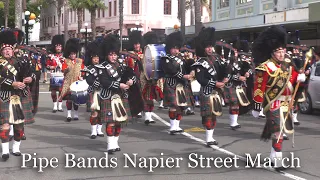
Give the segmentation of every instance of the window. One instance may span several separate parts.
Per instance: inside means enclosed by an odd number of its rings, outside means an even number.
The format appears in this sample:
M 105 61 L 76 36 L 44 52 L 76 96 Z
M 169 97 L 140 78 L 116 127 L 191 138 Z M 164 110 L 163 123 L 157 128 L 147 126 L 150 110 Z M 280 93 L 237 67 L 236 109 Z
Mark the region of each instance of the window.
M 132 0 L 132 14 L 139 14 L 139 0 Z
M 109 9 L 108 7 L 109 13 L 109 17 L 113 16 L 112 15 L 112 2 L 109 2 Z
M 229 7 L 229 0 L 220 0 L 218 1 L 219 5 L 218 3 L 218 9 L 222 8 Z
M 169 15 L 171 15 L 171 0 L 164 0 L 164 14 Z
M 239 5 L 247 3 L 252 2 L 252 0 L 237 0 L 236 6 L 237 5 Z
M 114 3 L 114 16 L 117 16 L 117 1 L 115 0 Z
M 320 65 L 317 65 L 316 68 L 315 72 L 315 76 L 320 76 Z

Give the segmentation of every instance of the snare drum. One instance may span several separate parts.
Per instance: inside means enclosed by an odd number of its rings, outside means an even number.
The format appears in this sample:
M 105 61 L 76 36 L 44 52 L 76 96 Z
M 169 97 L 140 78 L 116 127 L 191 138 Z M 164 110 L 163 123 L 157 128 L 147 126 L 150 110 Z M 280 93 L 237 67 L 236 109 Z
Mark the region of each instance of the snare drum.
M 70 89 L 71 94 L 71 98 L 75 104 L 80 105 L 82 104 L 86 104 L 88 99 L 88 94 L 87 90 L 89 86 L 86 81 L 87 80 L 79 80 L 71 84 Z
M 150 44 L 146 46 L 144 50 L 144 58 L 143 63 L 144 73 L 146 77 L 148 80 L 153 79 L 155 79 L 156 80 L 161 78 L 164 77 L 164 73 L 161 68 L 160 65 L 160 59 L 161 57 L 166 55 L 165 49 L 165 45 L 163 44 Z
M 64 77 L 63 73 L 59 72 L 55 73 L 51 73 L 50 82 L 50 86 L 55 87 L 62 87 L 63 83 Z

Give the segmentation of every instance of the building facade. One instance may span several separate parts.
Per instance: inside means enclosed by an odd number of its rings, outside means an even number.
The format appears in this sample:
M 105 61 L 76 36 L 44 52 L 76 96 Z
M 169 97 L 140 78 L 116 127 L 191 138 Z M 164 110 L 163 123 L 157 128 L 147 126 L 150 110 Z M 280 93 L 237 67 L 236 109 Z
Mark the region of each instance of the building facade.
M 202 23 L 206 27 L 215 27 L 218 38 L 227 39 L 233 36 L 238 36 L 242 39 L 253 41 L 260 31 L 267 27 L 274 24 L 281 24 L 289 31 L 294 31 L 299 30 L 299 35 L 302 43 L 309 45 L 320 45 L 320 28 L 319 24 L 320 20 L 319 8 L 320 0 L 212 0 L 211 7 L 212 21 L 207 23 Z M 185 33 L 190 35 L 194 34 L 195 26 L 188 26 Z M 168 27 L 166 30 L 166 35 L 174 31 L 173 27 Z
M 160 34 L 165 34 L 165 27 L 172 27 L 176 24 L 180 24 L 178 18 L 178 0 L 124 0 L 123 19 L 123 27 L 122 32 L 124 36 L 128 35 L 131 30 L 138 29 L 144 33 L 153 30 Z M 97 36 L 104 34 L 106 31 L 110 30 L 119 29 L 119 0 L 104 0 L 107 9 L 103 10 L 97 10 L 96 15 L 96 26 Z M 41 10 L 41 18 L 40 41 L 46 41 L 50 40 L 54 35 L 58 34 L 58 21 L 57 10 L 55 6 L 51 6 Z M 77 37 L 78 20 L 76 11 L 70 9 L 69 13 L 68 32 L 69 37 Z M 83 16 L 83 23 L 88 23 L 89 24 L 88 28 L 90 29 L 90 21 L 91 15 L 86 9 Z M 64 33 L 64 14 L 62 9 L 61 24 L 61 32 Z M 186 12 L 186 24 L 190 26 L 190 10 Z M 203 18 L 207 23 L 209 20 L 209 12 L 203 12 L 207 15 Z M 82 28 L 86 28 L 82 24 Z

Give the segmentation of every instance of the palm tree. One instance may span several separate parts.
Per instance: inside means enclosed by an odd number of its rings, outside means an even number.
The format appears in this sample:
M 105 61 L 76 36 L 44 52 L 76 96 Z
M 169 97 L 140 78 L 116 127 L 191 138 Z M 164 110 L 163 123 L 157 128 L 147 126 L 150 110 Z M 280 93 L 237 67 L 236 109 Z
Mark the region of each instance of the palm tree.
M 179 7 L 181 14 L 181 32 L 184 38 L 185 34 L 185 14 L 186 0 L 180 0 L 180 7 Z
M 199 32 L 200 32 L 202 27 L 201 16 L 201 5 L 200 0 L 196 0 L 194 1 L 195 13 L 195 36 L 197 36 Z
M 58 21 L 58 34 L 61 34 L 61 20 L 62 12 L 62 8 L 64 4 L 64 1 L 66 0 L 57 0 L 57 7 L 56 5 L 57 9 Z M 63 22 L 66 23 L 68 22 Z M 50 0 L 52 1 L 54 0 Z
M 77 14 L 78 22 L 78 32 L 80 35 L 80 31 L 82 26 L 83 20 L 83 13 L 84 7 L 85 9 L 84 2 L 86 0 L 68 0 L 69 7 L 74 10 L 76 10 Z
M 22 13 L 21 15 L 22 11 L 22 1 L 20 0 L 15 0 L 15 26 L 20 29 L 22 28 Z
M 186 5 L 185 10 L 189 10 L 191 11 L 190 16 L 191 16 L 190 21 L 191 19 L 191 25 L 194 25 L 195 14 L 194 7 L 195 5 L 194 4 L 196 0 L 186 0 Z M 210 0 L 200 0 L 200 5 L 201 5 L 200 9 L 201 8 L 205 7 L 209 14 L 210 20 L 211 18 L 211 13 L 212 15 L 211 8 L 212 10 Z M 201 13 L 201 10 L 200 11 Z
M 119 22 L 120 38 L 120 45 L 121 43 L 120 47 L 120 51 L 122 51 L 122 37 L 123 21 L 123 8 L 124 2 L 123 0 L 119 0 Z
M 94 40 L 96 36 L 96 25 L 95 21 L 96 17 L 96 10 L 101 9 L 105 10 L 106 8 L 106 7 L 103 1 L 101 0 L 85 0 L 84 3 L 85 8 L 88 9 L 91 15 L 91 27 L 92 31 L 93 39 Z
M 9 27 L 8 26 L 8 22 L 9 10 L 9 0 L 5 0 L 4 9 L 5 23 L 5 28 Z

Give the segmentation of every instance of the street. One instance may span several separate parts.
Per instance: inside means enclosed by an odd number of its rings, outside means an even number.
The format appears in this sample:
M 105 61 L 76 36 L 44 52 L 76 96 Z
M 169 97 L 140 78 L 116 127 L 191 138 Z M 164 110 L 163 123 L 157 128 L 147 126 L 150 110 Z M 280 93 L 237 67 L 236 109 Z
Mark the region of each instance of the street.
M 90 126 L 89 119 L 90 113 L 86 112 L 85 104 L 79 108 L 79 121 L 65 122 L 67 112 L 65 104 L 63 104 L 64 112 L 52 113 L 52 103 L 50 94 L 48 90 L 48 84 L 43 84 L 41 80 L 40 87 L 39 109 L 36 115 L 36 122 L 25 127 L 27 140 L 22 141 L 20 149 L 24 156 L 18 157 L 11 155 L 8 161 L 0 163 L 0 179 L 22 179 L 26 180 L 49 179 L 121 179 L 139 180 L 166 179 L 184 180 L 191 179 L 221 179 L 225 180 L 244 179 L 257 179 L 266 180 L 275 179 L 279 180 L 286 179 L 320 179 L 320 159 L 318 155 L 320 148 L 320 112 L 316 112 L 312 115 L 299 114 L 298 119 L 302 124 L 296 128 L 295 136 L 289 135 L 290 140 L 284 141 L 283 146 L 284 157 L 295 157 L 299 158 L 300 167 L 288 169 L 283 173 L 276 172 L 271 168 L 247 168 L 246 157 L 250 154 L 253 159 L 261 152 L 261 159 L 269 157 L 271 142 L 260 141 L 260 136 L 266 119 L 255 119 L 249 115 L 240 116 L 239 122 L 243 127 L 235 131 L 229 129 L 228 110 L 224 107 L 224 114 L 218 118 L 217 126 L 214 132 L 214 138 L 218 141 L 219 146 L 205 147 L 205 131 L 202 126 L 198 108 L 196 108 L 196 114 L 191 116 L 184 116 L 180 125 L 186 131 L 178 135 L 168 135 L 169 123 L 167 110 L 157 110 L 158 103 L 152 116 L 156 123 L 146 127 L 143 118 L 130 122 L 124 126 L 119 139 L 119 144 L 121 151 L 113 155 L 106 155 L 107 147 L 107 137 L 98 137 L 94 140 L 90 139 Z M 200 163 L 199 156 L 212 159 L 205 159 Z M 90 157 L 97 160 L 86 160 Z M 294 148 L 291 146 L 294 138 Z M 234 162 L 235 154 L 238 159 Z M 228 162 L 221 162 L 225 160 L 231 160 Z

